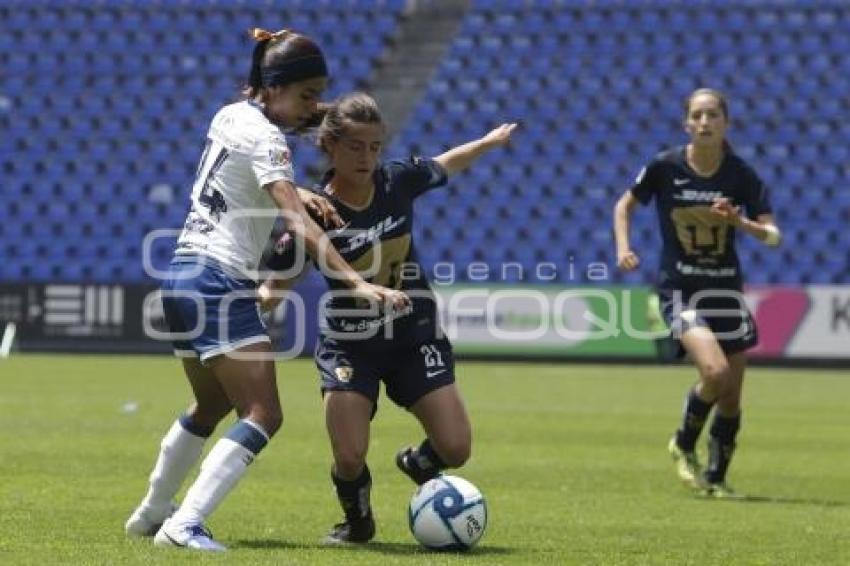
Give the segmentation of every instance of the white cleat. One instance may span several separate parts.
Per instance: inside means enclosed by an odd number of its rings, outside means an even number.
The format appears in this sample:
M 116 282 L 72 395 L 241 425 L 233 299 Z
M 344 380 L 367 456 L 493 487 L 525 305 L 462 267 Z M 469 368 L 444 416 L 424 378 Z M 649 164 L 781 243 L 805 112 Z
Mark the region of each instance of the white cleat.
M 139 537 L 151 537 L 155 535 L 162 525 L 176 510 L 177 506 L 172 502 L 165 509 L 160 511 L 140 506 L 136 508 L 125 524 L 125 531 L 128 536 Z
M 172 524 L 172 521 L 166 521 L 159 530 L 154 538 L 154 545 L 164 547 L 176 547 L 202 551 L 217 552 L 227 551 L 226 547 L 213 539 L 210 531 L 202 525 L 178 525 Z

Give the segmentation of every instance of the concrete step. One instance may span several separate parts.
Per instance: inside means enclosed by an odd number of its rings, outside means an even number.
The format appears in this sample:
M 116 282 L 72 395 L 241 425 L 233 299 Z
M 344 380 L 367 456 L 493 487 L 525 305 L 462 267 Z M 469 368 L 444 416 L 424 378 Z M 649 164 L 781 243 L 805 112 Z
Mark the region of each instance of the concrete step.
M 413 0 L 404 20 L 400 25 L 391 50 L 375 73 L 372 82 L 372 94 L 378 101 L 387 124 L 388 142 L 397 131 L 401 129 L 420 98 L 431 77 L 439 65 L 450 43 L 453 39 L 471 5 L 471 0 Z

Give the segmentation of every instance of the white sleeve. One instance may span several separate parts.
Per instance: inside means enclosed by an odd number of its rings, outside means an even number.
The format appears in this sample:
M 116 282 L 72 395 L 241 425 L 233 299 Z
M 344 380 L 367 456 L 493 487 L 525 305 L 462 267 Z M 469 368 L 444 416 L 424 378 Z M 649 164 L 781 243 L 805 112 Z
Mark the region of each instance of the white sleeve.
M 291 158 L 291 154 L 283 134 L 279 132 L 269 132 L 261 137 L 255 145 L 250 157 L 252 168 L 261 188 L 270 183 L 281 180 L 294 183 L 295 177 Z

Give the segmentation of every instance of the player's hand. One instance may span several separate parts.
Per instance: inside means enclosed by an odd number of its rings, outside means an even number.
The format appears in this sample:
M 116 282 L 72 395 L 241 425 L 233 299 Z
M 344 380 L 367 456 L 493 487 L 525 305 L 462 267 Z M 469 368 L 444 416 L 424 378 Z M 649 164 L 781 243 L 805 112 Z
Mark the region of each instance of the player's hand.
M 390 289 L 385 287 L 368 283 L 364 281 L 356 286 L 353 290 L 355 296 L 377 303 L 387 313 L 400 313 L 408 311 L 411 307 L 411 300 L 409 296 L 402 291 Z
M 510 140 L 511 135 L 517 127 L 517 123 L 505 123 L 491 131 L 481 138 L 481 141 L 488 146 L 499 146 L 506 145 Z
M 342 227 L 344 223 L 332 203 L 324 197 L 315 193 L 299 188 L 298 191 L 299 198 L 307 211 L 316 218 L 320 219 L 324 228 L 338 228 Z
M 730 225 L 736 226 L 741 224 L 740 207 L 734 207 L 728 198 L 723 197 L 715 199 L 712 204 L 711 209 L 712 214 L 720 218 Z
M 269 281 L 265 281 L 257 288 L 258 300 L 262 312 L 268 312 L 274 309 L 282 301 L 282 297 L 275 296 L 275 293 L 273 287 Z
M 619 269 L 625 272 L 633 271 L 635 269 L 640 265 L 640 259 L 632 250 L 627 250 L 624 252 L 619 252 L 617 256 L 617 264 Z

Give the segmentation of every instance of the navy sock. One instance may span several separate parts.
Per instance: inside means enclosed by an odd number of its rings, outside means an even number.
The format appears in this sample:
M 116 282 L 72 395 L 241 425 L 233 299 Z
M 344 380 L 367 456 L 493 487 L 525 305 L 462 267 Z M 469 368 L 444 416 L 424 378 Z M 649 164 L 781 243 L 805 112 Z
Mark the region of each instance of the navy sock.
M 711 483 L 723 483 L 736 446 L 735 441 L 740 426 L 741 418 L 740 413 L 732 417 L 726 417 L 716 414 L 710 430 L 709 449 L 709 459 L 705 474 L 705 478 Z
M 340 504 L 348 521 L 366 518 L 371 512 L 370 502 L 371 482 L 370 470 L 365 464 L 363 470 L 356 479 L 350 481 L 339 478 L 332 470 L 331 477 L 335 487 Z
M 241 445 L 256 455 L 267 445 L 269 438 L 263 429 L 258 425 L 246 419 L 242 419 L 234 424 L 225 435 L 225 437 Z
M 182 427 L 188 432 L 196 436 L 203 438 L 208 438 L 213 432 L 215 427 L 205 427 L 194 422 L 188 414 L 183 414 L 178 419 Z
M 693 387 L 688 394 L 683 411 L 682 422 L 679 428 L 676 432 L 676 441 L 679 448 L 686 452 L 691 452 L 695 449 L 696 442 L 703 428 L 709 413 L 714 403 L 707 402 L 698 397 Z

